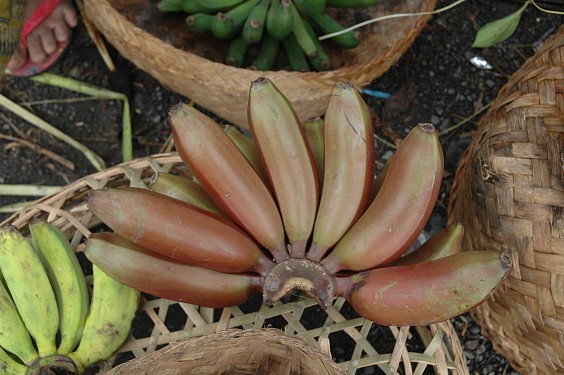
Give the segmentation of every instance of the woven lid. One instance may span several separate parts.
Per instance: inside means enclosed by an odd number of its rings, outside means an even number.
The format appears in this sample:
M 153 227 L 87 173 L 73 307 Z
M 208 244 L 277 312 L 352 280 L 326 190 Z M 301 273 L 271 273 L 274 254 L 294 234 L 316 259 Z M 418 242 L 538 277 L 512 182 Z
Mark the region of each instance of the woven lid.
M 394 65 L 410 46 L 426 24 L 429 14 L 377 22 L 357 30 L 361 33 L 361 44 L 352 49 L 328 49 L 335 70 L 319 72 L 270 71 L 266 72 L 233 67 L 222 63 L 223 59 L 212 59 L 219 49 L 223 54 L 227 49 L 225 44 L 219 45 L 212 40 L 200 40 L 196 37 L 187 38 L 182 45 L 172 45 L 177 35 L 167 31 L 165 25 L 159 23 L 154 12 L 147 15 L 146 6 L 154 6 L 153 2 L 133 0 L 83 0 L 85 15 L 116 49 L 126 58 L 164 85 L 189 98 L 232 124 L 247 127 L 247 111 L 249 83 L 262 76 L 269 78 L 287 96 L 302 121 L 310 117 L 324 115 L 333 85 L 340 81 L 349 81 L 360 87 L 367 85 Z M 376 5 L 362 10 L 369 19 L 392 14 L 429 12 L 435 8 L 437 0 L 395 0 L 391 1 L 379 1 Z M 348 26 L 355 24 L 354 14 L 349 14 Z M 147 25 L 135 24 L 148 19 Z
M 496 350 L 508 358 L 512 366 L 525 374 L 547 374 L 564 373 L 564 118 L 564 25 L 513 75 L 499 93 L 491 108 L 481 121 L 470 145 L 461 159 L 452 188 L 449 209 L 449 222 L 460 221 L 466 228 L 465 250 L 504 250 L 511 254 L 514 266 L 510 276 L 499 290 L 484 304 L 471 313 L 492 341 Z

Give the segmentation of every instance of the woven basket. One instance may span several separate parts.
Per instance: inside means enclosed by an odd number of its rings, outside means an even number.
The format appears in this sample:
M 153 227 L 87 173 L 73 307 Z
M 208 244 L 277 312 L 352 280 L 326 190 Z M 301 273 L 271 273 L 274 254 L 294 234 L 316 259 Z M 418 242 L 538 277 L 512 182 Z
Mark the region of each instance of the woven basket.
M 84 4 L 84 14 L 117 50 L 123 56 L 166 86 L 187 97 L 232 124 L 247 127 L 246 113 L 250 83 L 258 77 L 265 76 L 272 80 L 281 91 L 287 94 L 301 120 L 324 114 L 331 90 L 337 81 L 351 81 L 361 88 L 387 71 L 411 45 L 426 24 L 429 15 L 406 17 L 377 22 L 360 29 L 362 41 L 358 47 L 350 50 L 328 49 L 335 70 L 320 72 L 260 71 L 238 68 L 223 64 L 226 44 L 189 36 L 187 32 L 172 32 L 164 26 L 165 21 L 159 23 L 159 14 L 155 14 L 155 1 L 123 0 L 82 0 Z M 389 14 L 432 11 L 438 0 L 380 0 L 377 5 L 366 9 L 366 19 Z M 356 23 L 350 12 L 342 15 L 349 18 L 348 26 Z M 142 25 L 135 24 L 144 21 L 148 21 Z M 184 39 L 179 34 L 188 35 Z
M 514 264 L 512 273 L 497 293 L 472 313 L 498 351 L 508 358 L 513 367 L 525 374 L 564 374 L 564 102 L 564 25 L 514 74 L 499 93 L 491 108 L 481 121 L 470 145 L 461 159 L 452 188 L 449 209 L 449 222 L 460 221 L 466 228 L 465 244 L 467 250 L 500 249 L 510 252 Z
M 157 375 L 161 374 L 172 375 L 192 374 L 209 375 L 247 375 L 262 374 L 291 375 L 297 374 L 304 375 L 346 375 L 346 371 L 338 367 L 333 360 L 318 348 L 310 345 L 303 339 L 296 336 L 287 334 L 278 329 L 266 328 L 265 329 L 227 330 L 201 337 L 173 343 L 164 348 L 116 367 L 107 374 L 110 375 L 147 374 Z
M 245 305 L 221 309 L 213 309 L 146 296 L 141 304 L 130 336 L 116 355 L 100 365 L 102 373 L 127 360 L 146 355 L 170 343 L 205 336 L 233 328 L 248 329 L 270 327 L 283 329 L 287 333 L 299 337 L 312 346 L 332 355 L 339 368 L 345 369 L 352 375 L 358 369 L 375 365 L 386 374 L 398 374 L 398 369 L 405 367 L 404 374 L 422 374 L 425 368 L 440 375 L 452 374 L 467 375 L 468 371 L 462 349 L 457 334 L 449 321 L 423 327 L 386 327 L 378 326 L 358 316 L 342 298 L 337 299 L 326 311 L 322 310 L 313 299 L 302 298 L 268 308 L 262 305 L 260 298 Z M 113 186 L 146 187 L 153 173 L 168 172 L 185 173 L 186 169 L 177 154 L 161 154 L 131 161 L 82 178 L 67 186 L 60 192 L 43 198 L 5 220 L 0 225 L 14 225 L 26 234 L 28 224 L 35 218 L 44 218 L 58 227 L 71 239 L 71 243 L 78 251 L 83 247 L 82 241 L 99 222 L 86 207 L 85 197 L 89 190 Z M 388 343 L 388 349 L 379 349 L 383 343 Z M 342 348 L 340 352 L 331 353 L 336 347 Z M 414 350 L 417 342 L 421 350 Z

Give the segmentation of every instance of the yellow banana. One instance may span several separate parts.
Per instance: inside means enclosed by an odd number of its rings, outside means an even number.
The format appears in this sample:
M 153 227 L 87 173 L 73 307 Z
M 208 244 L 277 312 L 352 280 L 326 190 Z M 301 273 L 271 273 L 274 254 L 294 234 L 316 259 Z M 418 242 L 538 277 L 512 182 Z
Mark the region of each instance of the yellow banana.
M 303 128 L 290 102 L 269 79 L 262 77 L 252 82 L 249 95 L 248 118 L 251 131 L 257 142 L 258 149 L 263 161 L 281 213 L 285 229 L 291 248 L 291 258 L 302 258 L 305 254 L 305 248 L 311 233 L 317 209 L 319 191 L 317 173 L 313 156 L 306 139 Z
M 25 326 L 9 293 L 2 282 L 0 280 L 0 350 L 3 349 L 15 355 L 22 363 L 27 364 L 38 358 L 38 354 L 34 347 L 30 336 Z M 2 360 L 0 355 L 0 370 L 2 367 Z
M 45 221 L 34 221 L 29 226 L 34 246 L 40 255 L 54 290 L 58 305 L 60 322 L 59 332 L 60 336 L 57 352 L 62 355 L 71 352 L 78 344 L 89 307 L 89 293 L 85 277 L 76 255 L 68 240 L 60 230 Z
M 322 260 L 322 264 L 331 272 L 343 270 L 359 271 L 369 269 L 395 261 L 409 248 L 424 227 L 436 202 L 442 180 L 444 161 L 442 151 L 435 128 L 432 124 L 421 124 L 412 129 L 401 143 L 393 157 L 382 186 L 376 197 L 361 217 L 337 244 L 329 255 Z
M 190 169 L 198 180 L 206 189 L 223 211 L 257 240 L 261 244 L 269 250 L 274 259 L 281 261 L 288 258 L 285 243 L 284 229 L 278 209 L 270 191 L 252 166 L 216 122 L 192 107 L 184 104 L 179 104 L 169 111 L 169 121 L 171 125 L 176 146 L 180 156 Z
M 0 349 L 0 369 L 2 374 L 7 375 L 25 375 L 27 372 L 27 367 L 17 362 L 6 353 L 1 347 Z
M 13 226 L 0 227 L 0 268 L 9 291 L 24 323 L 28 331 L 35 341 L 40 357 L 48 356 L 56 353 L 56 338 L 59 325 L 59 315 L 56 298 L 47 273 L 38 255 L 25 237 Z
M 113 279 L 93 264 L 93 290 L 91 307 L 86 320 L 81 340 L 77 349 L 68 355 L 81 370 L 98 361 L 108 358 L 120 347 L 127 337 L 131 328 L 131 324 L 137 310 L 140 298 L 140 292 Z
M 325 116 L 324 133 L 324 146 L 325 150 L 324 179 L 319 207 L 313 233 L 313 241 L 307 257 L 312 260 L 319 261 L 329 248 L 333 246 L 357 220 L 365 210 L 369 201 L 374 175 L 374 141 L 371 112 L 356 87 L 350 83 L 341 82 L 336 84 L 331 94 Z

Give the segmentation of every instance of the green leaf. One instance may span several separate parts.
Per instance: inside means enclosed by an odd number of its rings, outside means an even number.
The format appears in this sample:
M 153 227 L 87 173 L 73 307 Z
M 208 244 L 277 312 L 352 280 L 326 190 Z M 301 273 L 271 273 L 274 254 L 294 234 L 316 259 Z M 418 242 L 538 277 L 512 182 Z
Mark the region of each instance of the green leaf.
M 521 15 L 528 4 L 527 2 L 524 6 L 512 14 L 486 24 L 478 30 L 472 45 L 473 48 L 487 48 L 504 41 L 510 37 L 514 33 L 518 26 L 521 18 Z

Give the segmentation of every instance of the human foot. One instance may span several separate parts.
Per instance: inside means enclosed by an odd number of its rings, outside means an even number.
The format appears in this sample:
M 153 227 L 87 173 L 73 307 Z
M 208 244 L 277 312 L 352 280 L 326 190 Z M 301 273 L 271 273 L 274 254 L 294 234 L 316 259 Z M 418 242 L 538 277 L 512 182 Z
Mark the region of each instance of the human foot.
M 72 29 L 77 25 L 78 19 L 77 13 L 71 0 L 60 0 L 56 6 L 38 26 L 28 34 L 27 41 L 27 47 L 21 40 L 6 68 L 13 72 L 21 68 L 28 59 L 35 64 L 39 64 L 45 62 L 50 56 L 56 52 L 58 43 L 64 42 L 69 40 L 72 33 Z M 38 8 L 43 0 L 27 0 L 24 20 L 28 20 Z

